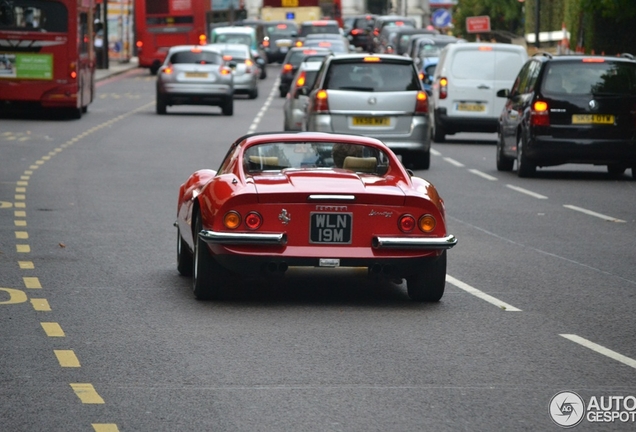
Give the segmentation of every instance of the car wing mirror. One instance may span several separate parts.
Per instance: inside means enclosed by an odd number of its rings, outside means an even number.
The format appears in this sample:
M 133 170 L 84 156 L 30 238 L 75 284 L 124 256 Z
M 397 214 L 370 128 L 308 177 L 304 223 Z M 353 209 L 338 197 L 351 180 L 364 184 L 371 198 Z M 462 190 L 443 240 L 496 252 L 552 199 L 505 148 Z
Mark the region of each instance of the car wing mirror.
M 497 91 L 496 96 L 499 97 L 506 98 L 510 97 L 511 94 L 509 89 L 501 89 Z
M 309 90 L 307 87 L 303 86 L 302 87 L 298 87 L 295 92 L 294 97 L 296 99 L 300 96 L 308 96 L 309 92 Z

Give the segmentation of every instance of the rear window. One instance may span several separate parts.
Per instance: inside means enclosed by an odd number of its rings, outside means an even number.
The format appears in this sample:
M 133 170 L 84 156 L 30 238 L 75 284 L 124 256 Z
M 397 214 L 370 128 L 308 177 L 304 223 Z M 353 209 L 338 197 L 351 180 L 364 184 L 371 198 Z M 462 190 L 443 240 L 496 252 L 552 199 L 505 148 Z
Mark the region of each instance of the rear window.
M 220 54 L 214 52 L 204 51 L 181 51 L 175 53 L 171 55 L 170 59 L 170 63 L 175 64 L 222 64 L 222 58 Z
M 68 18 L 67 9 L 65 5 L 59 2 L 38 0 L 0 0 L 0 30 L 55 32 L 68 32 Z
M 271 41 L 272 40 L 276 40 L 281 39 L 290 38 L 293 33 L 297 32 L 297 26 L 290 24 L 278 24 L 276 25 L 270 25 L 265 28 L 265 35 L 269 37 Z
M 226 34 L 217 34 L 215 40 L 212 42 L 217 43 L 229 43 L 247 45 L 251 45 L 253 39 L 249 35 L 243 34 L 235 34 L 230 33 Z
M 377 92 L 409 91 L 420 90 L 419 79 L 415 71 L 410 64 L 388 63 L 341 63 L 333 62 L 330 67 L 326 78 L 325 85 L 325 89 L 347 90 Z
M 316 25 L 302 25 L 300 31 L 298 35 L 301 37 L 305 37 L 310 34 L 339 34 L 339 28 L 336 24 Z
M 324 56 L 316 55 L 316 50 L 295 50 L 290 52 L 286 62 L 292 64 L 293 66 L 297 66 L 304 61 L 305 57 L 310 55 L 313 56 L 309 58 L 309 61 L 321 61 L 329 54 L 325 52 Z
M 334 53 L 346 53 L 350 51 L 342 42 L 330 40 L 331 41 L 313 40 L 308 40 L 304 42 L 304 46 L 314 48 L 323 48 L 328 49 Z
M 602 62 L 552 62 L 544 75 L 543 88 L 544 93 L 584 95 L 597 94 L 636 95 L 636 63 L 606 61 Z

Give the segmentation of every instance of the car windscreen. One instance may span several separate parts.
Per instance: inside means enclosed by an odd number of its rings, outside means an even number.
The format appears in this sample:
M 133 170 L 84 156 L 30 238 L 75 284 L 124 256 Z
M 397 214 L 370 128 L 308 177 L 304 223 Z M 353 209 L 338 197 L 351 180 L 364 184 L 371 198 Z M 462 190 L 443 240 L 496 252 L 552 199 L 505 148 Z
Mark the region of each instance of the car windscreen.
M 599 59 L 594 61 L 556 62 L 551 63 L 544 74 L 543 91 L 548 94 L 553 93 L 562 93 L 579 95 L 600 94 L 625 95 L 636 96 L 636 63 L 630 62 L 618 62 Z
M 514 81 L 525 60 L 518 52 L 501 50 L 479 49 L 471 49 L 469 50 L 458 50 L 452 63 L 451 68 L 451 73 L 454 78 L 469 79 L 496 80 Z
M 413 91 L 421 89 L 419 79 L 414 69 L 410 63 L 372 62 L 368 63 L 358 62 L 332 62 L 327 73 L 324 88 L 329 89 L 380 92 Z
M 387 172 L 389 161 L 387 154 L 383 151 L 374 147 L 350 143 L 326 142 L 280 142 L 276 143 L 266 143 L 252 146 L 245 150 L 243 157 L 243 164 L 245 172 L 249 174 L 259 173 L 265 171 L 281 171 L 287 169 L 338 168 L 366 174 L 383 175 Z
M 340 34 L 339 27 L 335 24 L 314 24 L 310 25 L 302 25 L 299 32 L 298 37 L 305 37 L 310 34 Z
M 220 54 L 215 52 L 205 51 L 180 51 L 174 53 L 170 56 L 169 61 L 172 64 L 222 64 L 222 58 Z

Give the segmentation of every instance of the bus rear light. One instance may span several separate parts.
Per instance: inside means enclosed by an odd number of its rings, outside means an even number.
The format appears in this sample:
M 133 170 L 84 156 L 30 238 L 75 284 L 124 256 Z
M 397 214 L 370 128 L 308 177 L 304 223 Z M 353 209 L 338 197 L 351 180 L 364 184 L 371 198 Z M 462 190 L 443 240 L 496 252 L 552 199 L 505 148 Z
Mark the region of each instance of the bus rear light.
M 321 89 L 316 93 L 315 98 L 315 112 L 318 113 L 326 113 L 329 111 L 328 102 L 328 98 L 327 91 L 323 89 Z
M 439 79 L 439 98 L 442 99 L 446 99 L 448 95 L 448 82 L 447 78 L 443 77 Z
M 401 216 L 398 221 L 398 225 L 399 229 L 403 232 L 409 232 L 413 230 L 416 224 L 414 217 L 410 215 L 406 214 Z
M 428 97 L 426 92 L 424 91 L 418 91 L 416 98 L 416 100 L 415 113 L 420 114 L 428 114 Z
M 74 80 L 77 78 L 77 63 L 75 62 L 70 62 L 69 65 L 68 70 L 69 68 L 69 77 Z
M 530 114 L 530 124 L 533 126 L 550 126 L 550 122 L 548 105 L 546 101 L 536 100 L 532 106 Z

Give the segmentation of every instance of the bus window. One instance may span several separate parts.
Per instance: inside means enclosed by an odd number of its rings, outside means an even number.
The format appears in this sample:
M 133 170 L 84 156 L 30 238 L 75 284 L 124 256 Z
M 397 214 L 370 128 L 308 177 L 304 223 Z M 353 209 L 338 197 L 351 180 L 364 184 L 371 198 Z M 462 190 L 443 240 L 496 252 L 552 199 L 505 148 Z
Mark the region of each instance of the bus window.
M 0 0 L 0 30 L 19 30 L 28 29 L 31 31 L 54 32 L 68 32 L 68 17 L 67 10 L 63 3 L 39 0 Z

